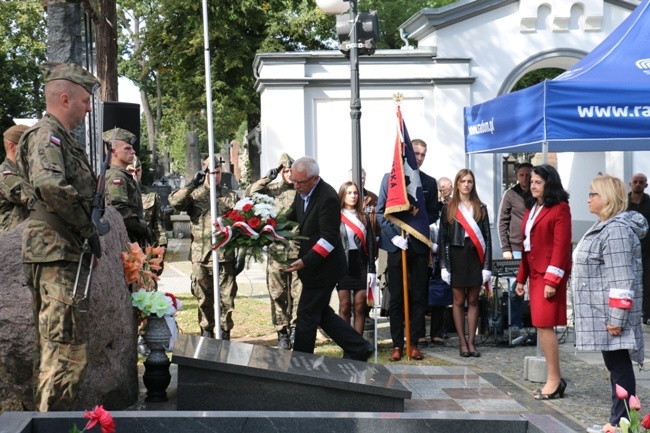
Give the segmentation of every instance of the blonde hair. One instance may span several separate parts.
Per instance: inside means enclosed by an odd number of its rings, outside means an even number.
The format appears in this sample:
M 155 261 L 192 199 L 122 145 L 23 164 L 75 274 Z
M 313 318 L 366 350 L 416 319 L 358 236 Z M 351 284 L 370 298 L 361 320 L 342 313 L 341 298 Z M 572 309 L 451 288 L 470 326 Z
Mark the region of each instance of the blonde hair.
M 603 202 L 603 207 L 598 216 L 603 220 L 607 220 L 627 209 L 628 200 L 626 187 L 622 179 L 606 174 L 600 175 L 593 179 L 590 185 L 591 189 L 598 194 Z

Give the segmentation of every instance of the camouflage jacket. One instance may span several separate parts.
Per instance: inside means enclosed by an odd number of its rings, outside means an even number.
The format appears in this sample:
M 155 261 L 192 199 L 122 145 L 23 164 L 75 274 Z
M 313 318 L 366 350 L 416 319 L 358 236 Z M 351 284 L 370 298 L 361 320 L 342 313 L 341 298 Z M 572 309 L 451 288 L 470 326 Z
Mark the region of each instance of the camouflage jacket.
M 128 171 L 119 167 L 111 166 L 106 172 L 105 180 L 106 194 L 106 205 L 114 207 L 122 216 L 131 242 L 136 242 L 140 243 L 141 247 L 145 246 L 143 241 L 147 235 L 147 223 L 142 219 L 143 213 L 142 199 L 137 188 L 136 182 Z
M 47 113 L 38 123 L 23 134 L 18 147 L 16 160 L 20 175 L 31 185 L 36 200 L 31 208 L 29 221 L 23 235 L 23 261 L 27 263 L 49 262 L 58 260 L 77 261 L 82 250 L 84 239 L 93 235 L 97 231 L 91 220 L 91 203 L 96 184 L 96 179 L 93 173 L 85 150 L 54 116 Z
M 287 184 L 283 181 L 276 182 L 272 183 L 267 177 L 263 177 L 249 187 L 246 192 L 246 196 L 250 196 L 255 193 L 265 194 L 275 199 L 274 207 L 278 215 L 285 213 L 290 209 L 295 198 L 296 192 L 292 184 Z M 299 257 L 299 243 L 294 241 L 290 241 L 288 250 L 282 243 L 275 243 L 271 245 L 274 253 L 279 255 L 285 252 L 284 257 L 280 256 L 286 260 Z
M 144 219 L 152 234 L 152 242 L 156 245 L 167 245 L 168 241 L 166 235 L 164 226 L 162 201 L 158 193 L 154 190 L 146 186 L 142 186 L 142 204 L 144 211 Z
M 4 232 L 17 225 L 29 216 L 29 212 L 27 208 L 27 202 L 31 194 L 31 189 L 29 186 L 18 173 L 18 169 L 15 163 L 7 157 L 0 166 L 0 233 Z
M 172 191 L 169 197 L 170 204 L 175 210 L 187 212 L 192 224 L 192 250 L 191 254 L 192 262 L 206 264 L 211 261 L 211 254 L 212 236 L 214 229 L 211 222 L 210 207 L 210 187 L 204 184 L 196 189 L 191 182 L 188 186 Z M 217 188 L 217 214 L 221 215 L 234 207 L 238 199 L 237 194 L 226 187 Z M 220 248 L 218 258 L 219 262 L 224 262 L 234 260 L 234 253 L 226 255 Z

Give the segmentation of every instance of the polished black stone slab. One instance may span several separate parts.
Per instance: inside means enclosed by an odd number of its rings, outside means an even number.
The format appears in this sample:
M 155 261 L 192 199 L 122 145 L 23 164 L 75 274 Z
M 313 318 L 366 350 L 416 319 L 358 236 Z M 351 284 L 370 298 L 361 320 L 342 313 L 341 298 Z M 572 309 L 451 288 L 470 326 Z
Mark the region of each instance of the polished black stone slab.
M 258 433 L 262 432 L 311 433 L 349 432 L 362 433 L 412 433 L 416 432 L 439 433 L 459 432 L 468 433 L 498 432 L 503 433 L 570 433 L 575 432 L 549 415 L 492 415 L 423 413 L 383 414 L 343 412 L 339 413 L 287 412 L 214 412 L 197 411 L 181 412 L 167 411 L 145 412 L 117 412 L 112 412 L 117 432 L 136 433 Z M 0 416 L 0 433 L 48 433 L 69 431 L 74 423 L 81 429 L 86 423 L 82 412 L 52 412 L 48 413 L 26 412 L 6 412 Z
M 176 342 L 171 362 L 178 364 L 177 410 L 326 411 L 403 412 L 405 399 L 411 399 L 411 392 L 389 371 L 382 365 L 276 349 L 268 347 L 181 334 Z

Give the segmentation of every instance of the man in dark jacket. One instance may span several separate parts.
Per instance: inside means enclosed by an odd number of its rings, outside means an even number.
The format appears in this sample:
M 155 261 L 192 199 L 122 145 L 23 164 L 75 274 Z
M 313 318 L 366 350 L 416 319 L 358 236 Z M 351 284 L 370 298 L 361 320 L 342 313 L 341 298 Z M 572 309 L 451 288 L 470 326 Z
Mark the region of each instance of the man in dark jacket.
M 344 357 L 363 361 L 367 361 L 374 351 L 373 345 L 367 341 L 339 316 L 334 311 L 329 304 L 332 292 L 336 284 L 346 274 L 346 263 L 339 234 L 340 224 L 340 201 L 337 192 L 319 176 L 319 166 L 315 159 L 308 157 L 301 157 L 292 164 L 292 181 L 297 194 L 287 218 L 298 221 L 300 235 L 308 238 L 300 243 L 299 259 L 293 262 L 285 271 L 290 272 L 296 271 L 303 284 L 303 289 L 298 306 L 295 340 L 293 350 L 313 354 L 318 326 L 344 350 Z
M 628 210 L 633 210 L 642 214 L 650 224 L 650 196 L 644 192 L 648 185 L 646 176 L 642 173 L 635 173 L 630 182 L 631 191 L 628 196 Z M 650 318 L 650 236 L 646 236 L 642 241 L 643 290 L 643 302 L 642 319 L 644 324 L 649 324 Z

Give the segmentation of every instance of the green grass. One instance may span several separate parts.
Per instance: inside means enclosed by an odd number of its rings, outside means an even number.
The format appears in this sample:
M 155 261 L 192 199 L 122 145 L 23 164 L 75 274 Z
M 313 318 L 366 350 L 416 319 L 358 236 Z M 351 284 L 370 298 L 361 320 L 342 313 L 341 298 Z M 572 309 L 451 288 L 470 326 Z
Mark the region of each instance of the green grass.
M 271 315 L 269 303 L 264 301 L 242 297 L 237 297 L 235 303 L 235 311 L 233 317 L 235 326 L 231 332 L 232 341 L 238 341 L 269 346 L 275 346 L 277 342 L 277 335 L 271 322 Z M 176 314 L 176 319 L 181 333 L 199 335 L 199 331 L 197 311 L 197 301 L 190 293 L 176 295 L 183 303 L 183 309 Z M 332 342 L 317 340 L 315 354 L 341 358 L 343 353 L 339 346 Z M 398 365 L 447 366 L 453 364 L 429 354 L 423 361 L 408 361 L 404 357 L 402 361 L 389 364 Z M 388 364 L 388 358 L 392 350 L 392 343 L 388 341 L 379 341 L 378 346 L 378 364 Z M 374 355 L 370 360 L 374 360 Z

